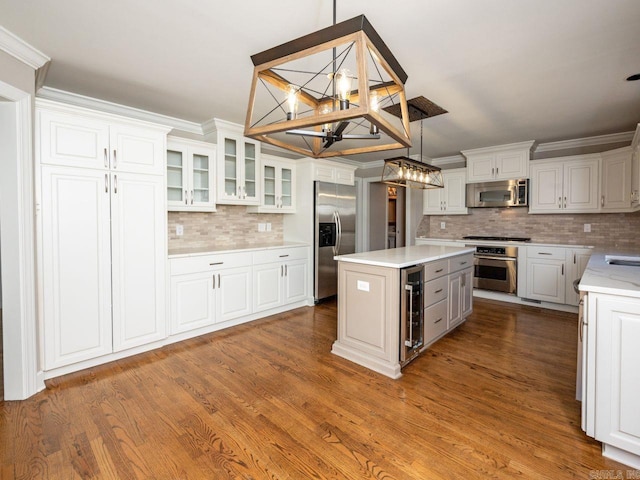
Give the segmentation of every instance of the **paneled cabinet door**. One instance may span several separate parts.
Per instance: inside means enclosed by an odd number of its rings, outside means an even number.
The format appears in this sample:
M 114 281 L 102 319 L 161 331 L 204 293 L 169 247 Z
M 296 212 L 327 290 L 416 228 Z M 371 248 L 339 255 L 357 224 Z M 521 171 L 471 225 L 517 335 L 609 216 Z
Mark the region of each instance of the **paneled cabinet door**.
M 259 143 L 236 135 L 220 135 L 218 137 L 218 195 L 218 203 L 253 205 L 258 205 L 260 201 L 260 188 L 259 179 L 260 173 Z
M 41 170 L 42 188 L 42 241 L 43 303 L 45 370 L 49 370 L 107 354 L 112 352 L 111 293 L 109 186 L 107 174 L 95 170 L 64 167 L 43 166 Z
M 111 173 L 112 280 L 113 328 L 114 352 L 159 340 L 166 336 L 165 301 L 166 280 L 165 273 L 166 253 L 166 215 L 164 199 L 164 182 L 162 177 L 122 173 Z
M 541 164 L 532 161 L 531 170 L 531 195 L 530 212 L 536 211 L 545 212 L 555 212 L 562 209 L 563 181 L 563 168 L 562 164 L 553 164 L 549 163 Z
M 466 169 L 455 169 L 450 171 L 443 171 L 443 176 L 444 188 L 428 189 L 424 191 L 423 202 L 423 214 L 428 215 L 438 215 L 467 214 L 468 212 L 466 205 Z
M 215 291 L 213 287 L 214 274 L 207 272 L 199 272 L 190 274 L 174 275 L 171 278 L 171 334 L 177 334 L 213 324 L 215 320 Z
M 640 410 L 637 405 L 640 394 L 640 348 L 640 299 L 606 295 L 598 295 L 596 302 L 597 331 L 596 336 L 596 370 L 595 374 L 596 392 L 595 439 L 639 456 L 640 454 Z
M 120 172 L 153 174 L 154 175 L 164 175 L 165 155 L 165 133 L 156 131 L 148 128 L 121 124 L 110 125 L 111 168 Z
M 565 266 L 564 261 L 556 260 L 533 259 L 529 258 L 527 261 L 527 274 L 528 298 L 557 303 L 565 303 L 565 291 L 566 287 L 565 276 Z
M 261 205 L 257 207 L 250 207 L 249 211 L 263 213 L 295 213 L 295 164 L 273 157 L 262 155 L 262 196 Z
M 284 296 L 284 304 L 288 304 L 304 300 L 307 296 L 307 262 L 306 258 L 301 260 L 286 262 L 285 267 L 284 283 L 285 281 Z
M 199 143 L 172 138 L 167 142 L 167 194 L 169 211 L 215 211 L 215 191 L 214 174 L 215 150 Z
M 449 299 L 448 321 L 447 330 L 451 329 L 460 322 L 462 318 L 461 303 L 461 282 L 462 278 L 459 273 L 449 275 L 449 294 L 448 301 Z
M 253 299 L 254 312 L 262 311 L 277 307 L 281 305 L 283 300 L 283 284 L 282 279 L 284 275 L 284 264 L 279 262 L 254 266 L 253 277 L 254 286 Z
M 252 267 L 245 267 L 231 268 L 219 271 L 216 276 L 217 300 L 216 323 L 234 319 L 252 313 Z
M 632 160 L 631 149 L 627 147 L 602 154 L 602 169 L 600 206 L 603 211 L 624 211 L 631 208 Z
M 461 317 L 465 318 L 472 313 L 473 307 L 473 277 L 474 273 L 473 268 L 468 268 L 462 272 L 461 285 Z
M 578 306 L 580 298 L 579 294 L 575 293 L 573 286 L 573 281 L 582 277 L 582 275 L 585 270 L 593 249 L 577 248 L 566 248 L 566 261 L 567 269 L 565 291 L 565 303 L 571 305 Z
M 596 158 L 585 160 L 578 160 L 564 163 L 564 188 L 563 197 L 564 209 L 568 211 L 591 211 L 596 212 L 599 208 L 599 200 L 598 196 L 599 188 L 599 172 L 600 160 Z

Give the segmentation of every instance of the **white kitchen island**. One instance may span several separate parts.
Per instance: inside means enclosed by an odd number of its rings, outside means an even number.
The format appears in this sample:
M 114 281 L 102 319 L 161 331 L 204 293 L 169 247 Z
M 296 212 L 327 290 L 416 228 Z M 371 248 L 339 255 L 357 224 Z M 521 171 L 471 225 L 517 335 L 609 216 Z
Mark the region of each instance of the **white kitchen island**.
M 582 341 L 582 429 L 590 436 L 601 442 L 603 455 L 640 470 L 640 266 L 615 265 L 608 263 L 606 254 L 597 252 L 592 255 L 578 287 L 584 293 L 583 314 L 580 319 L 580 337 Z M 625 258 L 632 258 L 625 251 Z
M 423 297 L 420 307 L 424 312 L 424 337 L 420 352 L 460 324 L 472 311 L 473 248 L 425 245 L 405 247 L 337 256 L 338 266 L 338 318 L 337 339 L 332 346 L 332 353 L 393 378 L 400 378 L 402 363 L 400 358 L 405 339 L 401 337 L 401 296 L 406 293 L 401 283 L 402 269 L 424 264 Z

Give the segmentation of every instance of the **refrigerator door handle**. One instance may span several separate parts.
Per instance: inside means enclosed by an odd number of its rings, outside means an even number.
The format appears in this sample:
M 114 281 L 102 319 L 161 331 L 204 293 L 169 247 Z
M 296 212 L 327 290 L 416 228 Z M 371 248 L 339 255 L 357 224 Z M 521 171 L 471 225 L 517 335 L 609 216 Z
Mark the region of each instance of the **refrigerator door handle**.
M 336 250 L 336 254 L 338 255 L 340 254 L 340 250 L 342 237 L 342 227 L 341 220 L 339 212 L 336 211 L 334 214 L 336 219 L 337 229 Z
M 338 255 L 338 245 L 339 247 L 338 237 L 339 233 L 338 226 L 337 212 L 335 210 L 333 213 L 333 221 L 336 226 L 336 236 L 333 246 L 332 244 L 332 249 L 334 256 Z

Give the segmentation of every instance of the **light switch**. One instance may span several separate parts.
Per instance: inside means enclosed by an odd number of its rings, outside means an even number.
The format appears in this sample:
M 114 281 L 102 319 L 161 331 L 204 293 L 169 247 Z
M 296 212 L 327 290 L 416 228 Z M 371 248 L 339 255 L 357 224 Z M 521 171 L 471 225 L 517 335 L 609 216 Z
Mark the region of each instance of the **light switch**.
M 178 236 L 182 236 L 184 233 L 184 229 L 183 225 L 179 224 L 177 224 L 176 227 L 176 235 Z
M 441 222 L 440 224 L 440 228 L 443 229 L 447 228 L 446 227 L 446 223 L 445 222 Z
M 266 227 L 265 223 L 258 223 L 258 231 L 260 232 L 264 232 L 266 231 Z
M 269 232 L 271 231 L 271 223 L 266 223 L 266 231 Z
M 370 290 L 370 286 L 369 282 L 358 280 L 357 283 L 357 289 L 362 291 L 369 292 Z
M 587 232 L 585 233 L 591 232 L 591 224 L 586 224 L 585 222 L 584 227 L 584 232 Z

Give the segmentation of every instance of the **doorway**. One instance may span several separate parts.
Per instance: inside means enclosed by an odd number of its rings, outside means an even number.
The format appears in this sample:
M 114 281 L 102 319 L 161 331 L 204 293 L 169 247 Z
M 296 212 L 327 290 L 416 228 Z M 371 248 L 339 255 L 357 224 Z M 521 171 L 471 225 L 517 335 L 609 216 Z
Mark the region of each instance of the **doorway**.
M 405 189 L 386 185 L 380 182 L 371 182 L 369 186 L 369 251 L 401 247 L 406 246 L 405 233 L 406 197 Z

